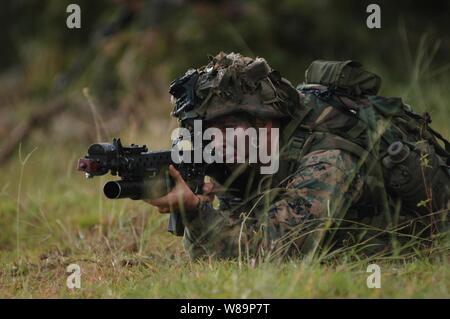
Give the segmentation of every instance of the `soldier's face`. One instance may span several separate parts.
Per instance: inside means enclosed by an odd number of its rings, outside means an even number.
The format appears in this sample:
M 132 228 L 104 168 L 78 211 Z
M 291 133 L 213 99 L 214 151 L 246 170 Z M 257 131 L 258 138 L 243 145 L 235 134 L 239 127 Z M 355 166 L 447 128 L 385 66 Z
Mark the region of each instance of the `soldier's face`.
M 257 152 L 259 148 L 264 148 L 264 150 L 270 154 L 271 142 L 271 130 L 274 123 L 270 120 L 256 119 L 249 120 L 244 117 L 234 116 L 224 116 L 219 119 L 205 123 L 205 128 L 218 128 L 222 133 L 223 139 L 215 139 L 213 136 L 213 145 L 216 150 L 222 150 L 224 162 L 231 164 L 230 161 L 230 156 L 235 163 L 248 162 L 250 152 Z M 256 134 L 256 139 L 251 137 L 251 131 L 248 129 L 253 129 Z M 265 134 L 267 135 L 263 143 L 261 141 L 261 134 Z M 266 128 L 266 130 L 262 133 L 261 128 Z M 227 135 L 227 128 L 229 130 Z M 233 130 L 232 134 L 229 133 Z

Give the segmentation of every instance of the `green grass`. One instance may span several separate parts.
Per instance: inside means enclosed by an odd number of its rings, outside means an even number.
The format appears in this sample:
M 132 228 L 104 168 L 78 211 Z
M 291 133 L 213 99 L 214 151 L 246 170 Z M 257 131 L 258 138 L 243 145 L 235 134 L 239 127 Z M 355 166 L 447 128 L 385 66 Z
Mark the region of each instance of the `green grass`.
M 81 173 L 75 171 L 76 160 L 86 152 L 87 143 L 35 134 L 12 160 L 2 168 L 0 178 L 0 297 L 49 298 L 62 297 L 109 298 L 136 297 L 165 298 L 342 298 L 346 297 L 365 298 L 425 298 L 450 298 L 450 258 L 448 242 L 444 241 L 434 248 L 439 253 L 424 253 L 408 258 L 376 260 L 381 269 L 381 289 L 368 289 L 366 267 L 374 261 L 368 259 L 357 260 L 345 254 L 332 262 L 289 260 L 282 263 L 266 262 L 256 265 L 231 261 L 206 260 L 191 262 L 184 253 L 180 238 L 167 234 L 167 216 L 161 216 L 148 205 L 140 201 L 123 200 L 113 201 L 104 199 L 100 188 L 106 178 L 85 180 Z M 433 127 L 449 138 L 449 105 L 450 95 L 446 78 L 430 75 L 417 66 L 411 83 L 384 83 L 384 94 L 404 96 L 417 112 L 429 111 L 434 119 Z M 157 134 L 133 130 L 124 134 L 126 142 L 147 142 L 153 147 L 168 146 L 169 138 L 160 134 L 168 128 L 160 123 L 162 130 Z M 81 266 L 81 289 L 70 290 L 66 286 L 66 266 L 75 262 Z M 418 77 L 424 77 L 426 82 L 417 81 Z M 425 62 L 415 62 L 419 66 Z
M 184 253 L 181 240 L 167 233 L 167 216 L 160 215 L 147 204 L 140 201 L 123 200 L 113 201 L 104 199 L 100 188 L 105 178 L 86 180 L 83 175 L 75 170 L 75 159 L 84 153 L 85 144 L 69 148 L 61 144 L 52 145 L 32 142 L 21 150 L 22 156 L 11 161 L 2 171 L 0 199 L 0 297 L 46 298 L 63 297 L 108 297 L 241 298 L 268 298 L 365 297 L 371 298 L 386 297 L 402 298 L 407 297 L 450 297 L 450 264 L 448 245 L 442 244 L 440 253 L 414 258 L 376 261 L 382 272 L 382 289 L 369 289 L 366 285 L 367 276 L 366 269 L 371 260 L 357 260 L 344 255 L 333 262 L 319 263 L 315 260 L 309 261 L 291 260 L 283 263 L 267 262 L 257 265 L 227 261 L 206 260 L 191 262 Z M 80 265 L 82 273 L 82 289 L 69 290 L 66 286 L 66 268 L 71 262 Z M 37 145 L 37 149 L 25 161 L 25 158 Z
M 254 268 L 246 266 L 241 268 L 234 262 L 201 262 L 191 263 L 179 257 L 173 259 L 159 256 L 137 259 L 139 263 L 132 265 L 118 264 L 114 256 L 105 256 L 99 260 L 86 258 L 77 261 L 82 270 L 81 289 L 70 290 L 65 287 L 66 276 L 63 261 L 56 261 L 45 265 L 27 264 L 28 270 L 22 269 L 23 273 L 10 276 L 2 290 L 2 297 L 28 297 L 140 298 L 258 298 L 358 298 L 362 297 L 373 298 L 385 297 L 402 298 L 408 297 L 415 298 L 441 298 L 450 296 L 448 262 L 433 264 L 418 261 L 406 264 L 381 264 L 382 274 L 381 289 L 369 289 L 366 285 L 367 274 L 364 267 L 353 269 L 344 264 L 336 267 L 318 266 L 313 267 L 297 262 L 288 262 L 281 265 L 265 264 Z

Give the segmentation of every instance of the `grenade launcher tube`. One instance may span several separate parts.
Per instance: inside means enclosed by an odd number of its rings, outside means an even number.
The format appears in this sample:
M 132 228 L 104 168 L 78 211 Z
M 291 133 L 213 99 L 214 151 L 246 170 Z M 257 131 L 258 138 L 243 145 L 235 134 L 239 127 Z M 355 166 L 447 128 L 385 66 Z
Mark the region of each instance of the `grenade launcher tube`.
M 129 198 L 134 199 L 142 199 L 145 193 L 146 187 L 145 183 L 142 181 L 136 181 L 118 180 L 116 181 L 110 181 L 105 184 L 103 188 L 104 195 L 108 198 L 111 199 Z

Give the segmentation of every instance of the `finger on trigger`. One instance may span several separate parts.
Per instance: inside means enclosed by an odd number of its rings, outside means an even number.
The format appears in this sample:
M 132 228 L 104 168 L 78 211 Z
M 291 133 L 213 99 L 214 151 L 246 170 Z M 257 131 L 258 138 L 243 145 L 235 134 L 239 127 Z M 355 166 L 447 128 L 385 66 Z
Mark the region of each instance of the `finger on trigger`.
M 181 174 L 179 172 L 173 165 L 169 165 L 169 173 L 171 177 L 176 181 L 174 182 L 178 182 L 182 180 Z

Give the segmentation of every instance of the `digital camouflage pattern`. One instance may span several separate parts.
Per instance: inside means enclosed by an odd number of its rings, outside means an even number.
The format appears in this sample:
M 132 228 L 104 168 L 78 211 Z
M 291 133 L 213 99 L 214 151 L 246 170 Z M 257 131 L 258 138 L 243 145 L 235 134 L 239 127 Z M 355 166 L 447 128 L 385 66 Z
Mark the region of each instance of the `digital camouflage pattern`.
M 276 118 L 280 125 L 280 171 L 272 176 L 259 175 L 256 168 L 249 166 L 236 176 L 232 170 L 225 167 L 223 175 L 211 177 L 219 183 L 228 185 L 227 191 L 218 195 L 219 207 L 215 208 L 211 203 L 201 203 L 197 211 L 185 214 L 184 246 L 192 257 L 210 256 L 229 258 L 240 256 L 273 257 L 297 256 L 351 247 L 359 253 L 370 254 L 389 251 L 400 242 L 408 249 L 410 242 L 428 243 L 430 234 L 436 233 L 437 227 L 445 230 L 449 225 L 450 199 L 450 175 L 448 149 L 441 148 L 435 139 L 435 132 L 428 128 L 425 120 L 411 111 L 400 99 L 366 95 L 353 97 L 334 94 L 341 88 L 308 83 L 296 89 L 260 58 L 252 59 L 236 54 L 221 54 L 212 59 L 206 67 L 188 71 L 184 78 L 173 83 L 170 91 L 176 99 L 173 114 L 184 125 L 192 119 L 208 120 L 230 114 L 245 112 L 259 118 Z M 337 69 L 344 73 L 345 83 L 357 83 L 360 91 L 377 92 L 381 81 L 370 72 L 365 72 L 359 63 L 331 62 L 331 69 Z M 387 148 L 399 139 L 411 148 L 411 156 L 392 170 L 381 165 L 382 159 L 386 160 Z M 310 81 L 313 75 L 325 82 L 336 76 L 325 71 L 325 75 L 310 68 Z M 325 61 L 311 65 L 320 69 L 331 70 Z M 344 87 L 348 93 L 353 90 L 349 87 Z M 428 195 L 428 186 L 434 195 Z M 358 80 L 351 77 L 352 72 Z M 402 184 L 404 179 L 410 183 Z
M 387 213 L 377 212 L 375 203 L 368 202 L 364 199 L 371 196 L 366 177 L 358 170 L 359 164 L 355 156 L 345 151 L 333 149 L 313 151 L 299 158 L 295 171 L 274 187 L 271 182 L 267 187 L 255 192 L 259 194 L 242 198 L 243 190 L 249 188 L 247 184 L 240 187 L 240 191 L 233 194 L 219 196 L 220 205 L 215 209 L 211 203 L 202 203 L 197 212 L 188 214 L 184 239 L 185 249 L 193 259 L 203 257 L 233 258 L 238 257 L 275 258 L 291 256 L 301 257 L 311 254 L 356 246 L 359 253 L 369 255 L 390 252 L 396 243 L 403 243 L 407 249 L 414 240 L 418 244 L 428 243 L 427 238 L 431 229 L 433 217 L 412 215 L 406 212 L 391 210 Z
M 316 249 L 323 236 L 323 230 L 329 218 L 340 218 L 339 213 L 348 209 L 348 205 L 358 200 L 362 193 L 363 183 L 360 177 L 354 174 L 355 158 L 339 150 L 315 151 L 300 159 L 298 170 L 288 179 L 286 185 L 267 208 L 259 207 L 249 216 L 248 206 L 233 211 L 233 206 L 226 209 L 214 209 L 211 204 L 204 204 L 186 226 L 185 245 L 192 257 L 207 256 L 234 257 L 239 253 L 262 256 L 275 255 L 273 256 L 303 254 Z M 222 207 L 229 206 L 223 202 Z

